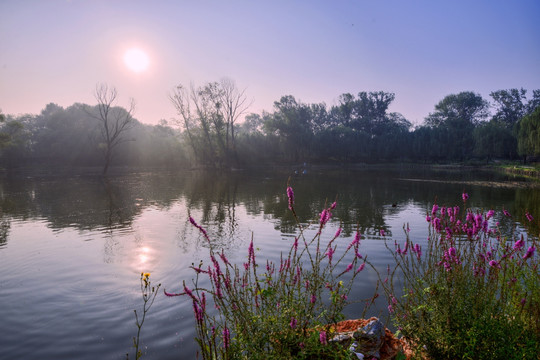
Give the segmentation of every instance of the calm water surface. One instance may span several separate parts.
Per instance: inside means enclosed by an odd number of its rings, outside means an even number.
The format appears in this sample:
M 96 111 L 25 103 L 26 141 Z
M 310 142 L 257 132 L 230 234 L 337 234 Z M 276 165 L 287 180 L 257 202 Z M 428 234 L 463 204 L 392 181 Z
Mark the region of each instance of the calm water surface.
M 132 337 L 137 333 L 133 310 L 143 308 L 138 279 L 141 272 L 150 272 L 152 283 L 161 283 L 169 291 L 179 291 L 182 281 L 193 278 L 189 266 L 207 258 L 207 245 L 187 220 L 190 215 L 207 228 L 214 245 L 224 249 L 229 258 L 239 263 L 245 259 L 249 242 L 253 235 L 259 258 L 279 259 L 280 252 L 288 249 L 297 233 L 294 221 L 288 210 L 285 192 L 288 174 L 281 172 L 258 174 L 243 172 L 228 174 L 194 172 L 176 173 L 156 173 L 144 172 L 112 177 L 107 181 L 95 176 L 42 176 L 4 175 L 0 180 L 0 357 L 7 359 L 125 359 L 127 352 L 133 360 Z M 345 171 L 308 169 L 307 174 L 290 179 L 296 195 L 296 210 L 305 226 L 316 221 L 324 205 L 337 199 L 338 206 L 325 233 L 330 239 L 341 223 L 343 230 L 340 240 L 345 245 L 351 241 L 358 226 L 364 236 L 360 249 L 382 272 L 392 260 L 378 231 L 384 229 L 390 240 L 404 241 L 403 224 L 409 223 L 413 240 L 422 243 L 427 237 L 425 214 L 435 200 L 442 205 L 461 205 L 461 194 L 465 189 L 470 195 L 469 205 L 480 208 L 507 209 L 514 215 L 512 219 L 499 219 L 502 226 L 511 229 L 514 221 L 520 222 L 526 209 L 538 219 L 540 215 L 540 191 L 516 180 L 485 172 L 461 172 L 417 170 L 365 170 Z M 145 322 L 141 337 L 145 353 L 143 359 L 194 359 L 197 348 L 193 339 L 194 322 L 189 301 L 179 298 L 167 298 L 160 292 Z M 351 300 L 371 296 L 377 278 L 373 271 L 365 270 L 351 294 Z M 379 301 L 370 314 L 384 316 L 385 303 Z M 359 306 L 351 305 L 347 310 L 347 316 L 358 317 Z

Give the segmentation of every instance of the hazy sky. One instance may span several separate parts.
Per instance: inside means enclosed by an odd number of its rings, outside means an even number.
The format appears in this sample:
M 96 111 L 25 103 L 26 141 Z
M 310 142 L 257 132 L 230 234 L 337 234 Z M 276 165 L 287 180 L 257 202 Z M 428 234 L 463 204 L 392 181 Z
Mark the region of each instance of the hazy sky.
M 96 104 L 93 93 L 97 83 L 105 82 L 118 89 L 120 106 L 127 106 L 131 96 L 137 102 L 136 119 L 153 125 L 161 119 L 170 120 L 177 115 L 167 96 L 176 84 L 199 85 L 228 76 L 254 100 L 250 112 L 272 111 L 274 101 L 288 94 L 305 103 L 324 102 L 328 105 L 336 104 L 339 94 L 381 90 L 396 93 L 396 99 L 390 110 L 399 112 L 418 125 L 440 99 L 449 94 L 469 90 L 478 92 L 488 100 L 490 91 L 519 87 L 530 90 L 540 88 L 540 0 L 502 0 L 354 0 L 301 1 L 289 0 L 153 1 L 79 0 L 0 0 L 0 108 L 4 114 L 38 113 L 50 102 L 66 107 L 76 102 Z M 126 51 L 135 47 L 147 53 L 149 62 L 146 70 L 137 73 L 128 68 L 123 59 Z

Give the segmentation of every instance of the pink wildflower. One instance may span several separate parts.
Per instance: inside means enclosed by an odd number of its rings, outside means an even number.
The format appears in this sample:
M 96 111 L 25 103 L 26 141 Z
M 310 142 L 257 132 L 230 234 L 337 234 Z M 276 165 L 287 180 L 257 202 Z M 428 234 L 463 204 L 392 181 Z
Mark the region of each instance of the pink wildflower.
M 414 249 L 414 251 L 417 255 L 418 259 L 420 259 L 422 255 L 422 253 L 421 246 L 419 244 L 415 244 Z
M 228 348 L 230 345 L 230 332 L 228 328 L 226 326 L 223 331 L 223 345 L 225 349 L 229 349 Z
M 463 201 L 467 201 L 469 198 L 469 197 L 468 193 L 464 192 L 463 191 L 462 196 Z
M 526 212 L 525 215 L 528 221 L 531 222 L 534 220 L 533 216 L 528 212 Z
M 333 255 L 335 251 L 331 246 L 326 253 L 327 256 L 328 254 L 329 262 L 331 264 L 333 256 Z
M 221 250 L 223 251 L 219 254 L 222 260 L 225 264 L 230 264 L 224 252 L 224 250 Z
M 355 236 L 354 240 L 350 243 L 347 249 L 348 251 L 351 247 L 355 246 L 358 246 L 361 238 L 361 234 L 357 231 L 355 235 Z
M 202 226 L 198 225 L 194 219 L 190 216 L 189 219 L 190 223 L 195 227 L 199 229 L 199 230 L 208 241 L 210 241 L 210 240 L 206 231 Z
M 286 192 L 287 192 L 288 200 L 288 206 L 290 210 L 293 210 L 294 200 L 294 193 L 292 187 L 288 186 Z
M 320 340 L 321 344 L 326 345 L 327 343 L 327 335 L 325 331 L 321 331 L 319 335 L 320 335 Z
M 524 261 L 525 260 L 532 257 L 534 253 L 535 249 L 535 248 L 536 247 L 532 246 L 530 247 L 529 247 L 526 253 L 523 257 Z
M 248 255 L 249 257 L 248 262 L 252 264 L 255 268 L 256 265 L 255 258 L 255 256 L 253 244 L 253 239 L 252 239 L 249 246 L 248 251 Z
M 516 241 L 513 247 L 513 249 L 519 251 L 524 247 L 525 243 L 522 235 L 522 238 Z
M 297 320 L 293 317 L 291 320 L 290 325 L 291 329 L 295 329 L 297 325 Z
M 320 223 L 321 227 L 325 225 L 330 218 L 331 217 L 331 213 L 326 209 L 325 209 L 321 212 L 320 217 Z

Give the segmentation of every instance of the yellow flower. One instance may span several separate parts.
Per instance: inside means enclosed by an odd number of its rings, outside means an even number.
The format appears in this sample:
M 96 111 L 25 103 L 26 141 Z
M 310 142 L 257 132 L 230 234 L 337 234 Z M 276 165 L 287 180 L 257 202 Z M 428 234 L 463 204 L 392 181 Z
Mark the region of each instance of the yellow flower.
M 143 273 L 142 276 L 147 279 L 148 277 L 149 279 L 150 273 L 146 272 L 147 273 Z

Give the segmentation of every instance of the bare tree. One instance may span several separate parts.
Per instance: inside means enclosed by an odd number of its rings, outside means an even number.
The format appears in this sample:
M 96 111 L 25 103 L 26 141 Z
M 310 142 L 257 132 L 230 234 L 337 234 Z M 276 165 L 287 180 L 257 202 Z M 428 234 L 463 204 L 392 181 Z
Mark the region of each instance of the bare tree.
M 97 114 L 92 114 L 100 123 L 101 139 L 100 148 L 104 151 L 105 162 L 102 175 L 106 175 L 112 158 L 114 149 L 120 144 L 129 140 L 125 138 L 125 132 L 133 126 L 134 122 L 133 114 L 135 110 L 135 103 L 134 99 L 130 99 L 130 104 L 128 109 L 119 108 L 115 105 L 117 98 L 117 90 L 113 87 L 109 88 L 108 84 L 98 84 L 95 89 L 94 96 L 97 101 Z
M 196 159 L 214 163 L 224 162 L 230 165 L 231 154 L 235 154 L 235 138 L 234 127 L 235 123 L 251 104 L 246 101 L 245 90 L 239 91 L 232 80 L 226 78 L 218 82 L 210 82 L 201 87 L 195 87 L 192 83 L 188 91 L 183 85 L 177 86 L 169 97 L 181 118 L 177 123 L 183 127 L 187 134 Z
M 196 87 L 191 83 L 189 90 L 181 85 L 177 86 L 169 97 L 182 119 L 177 120 L 177 124 L 184 128 L 187 134 L 196 159 L 203 162 L 215 164 L 220 161 L 220 156 L 216 151 L 216 141 L 220 144 L 224 143 L 220 137 L 222 132 L 219 119 L 221 118 L 216 92 L 218 90 L 217 83 L 210 83 L 202 87 Z M 224 146 L 219 146 L 222 150 Z
M 186 131 L 191 146 L 195 156 L 195 158 L 198 158 L 197 146 L 195 142 L 195 138 L 193 133 L 192 133 L 195 120 L 191 112 L 191 106 L 188 93 L 186 88 L 182 85 L 178 85 L 169 96 L 170 100 L 175 107 L 179 116 L 180 115 L 182 120 L 174 120 Z
M 248 102 L 245 94 L 245 90 L 239 90 L 236 86 L 234 81 L 228 78 L 223 78 L 220 82 L 221 92 L 220 94 L 222 107 L 226 125 L 226 137 L 227 149 L 232 149 L 233 153 L 235 154 L 236 149 L 234 127 L 235 123 L 241 115 L 245 113 L 248 108 L 252 105 L 252 101 Z M 229 141 L 229 131 L 230 133 L 230 144 Z

